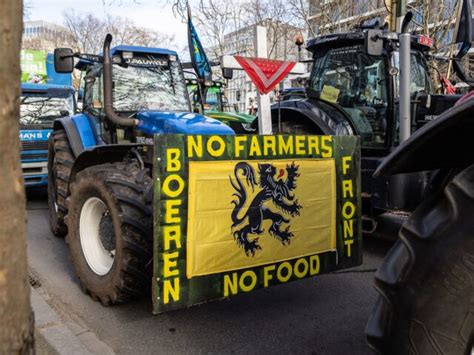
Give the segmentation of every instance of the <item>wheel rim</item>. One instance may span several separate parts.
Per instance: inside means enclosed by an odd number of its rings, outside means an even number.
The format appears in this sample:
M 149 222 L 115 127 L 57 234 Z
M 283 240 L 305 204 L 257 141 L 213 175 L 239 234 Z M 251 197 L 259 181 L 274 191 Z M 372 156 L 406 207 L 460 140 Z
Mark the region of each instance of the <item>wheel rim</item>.
M 83 253 L 87 263 L 91 270 L 98 275 L 105 275 L 111 270 L 115 256 L 115 249 L 111 250 L 107 250 L 103 245 L 100 230 L 101 221 L 102 221 L 104 217 L 109 216 L 109 211 L 105 203 L 100 199 L 96 197 L 91 197 L 85 201 L 81 209 L 79 227 L 80 241 Z

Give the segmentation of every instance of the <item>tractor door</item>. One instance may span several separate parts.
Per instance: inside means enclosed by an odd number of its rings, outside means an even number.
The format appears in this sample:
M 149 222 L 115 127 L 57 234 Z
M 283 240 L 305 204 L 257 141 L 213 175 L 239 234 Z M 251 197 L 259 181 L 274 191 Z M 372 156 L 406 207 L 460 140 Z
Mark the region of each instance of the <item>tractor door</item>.
M 369 56 L 363 49 L 362 45 L 330 49 L 322 57 L 316 57 L 310 79 L 310 88 L 320 99 L 339 106 L 347 113 L 356 132 L 361 138 L 362 149 L 377 150 L 383 150 L 387 148 L 387 132 L 390 113 L 388 95 L 388 84 L 386 80 L 386 60 L 384 56 Z
M 436 118 L 443 112 L 453 106 L 455 102 L 459 99 L 460 95 L 436 95 L 428 68 L 428 64 L 423 54 L 417 51 L 413 51 L 411 55 L 411 85 L 410 89 L 411 99 L 411 117 L 412 121 L 411 130 L 412 133 L 430 121 Z M 394 91 L 397 96 L 395 99 L 397 113 L 396 117 L 398 117 L 398 88 L 399 76 L 397 75 L 394 81 L 395 86 Z M 394 66 L 399 68 L 399 53 L 394 51 L 392 57 Z M 398 118 L 394 133 L 395 141 L 395 145 L 399 144 Z
M 103 101 L 102 64 L 94 64 L 87 66 L 86 73 L 84 77 L 83 110 L 89 119 L 91 125 L 94 129 L 99 142 L 101 141 L 111 143 L 112 139 L 105 124 L 105 114 L 103 108 L 104 99 Z

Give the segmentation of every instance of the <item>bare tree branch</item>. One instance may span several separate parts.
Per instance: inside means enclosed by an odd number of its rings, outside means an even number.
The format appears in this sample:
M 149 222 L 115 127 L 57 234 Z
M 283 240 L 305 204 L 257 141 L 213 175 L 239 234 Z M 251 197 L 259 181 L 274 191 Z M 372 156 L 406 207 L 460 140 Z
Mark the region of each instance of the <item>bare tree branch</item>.
M 97 53 L 101 50 L 104 38 L 107 33 L 111 33 L 114 38 L 114 42 L 118 44 L 125 44 L 152 47 L 175 47 L 175 38 L 157 31 L 135 25 L 125 18 L 110 15 L 103 19 L 96 17 L 92 14 L 80 15 L 71 9 L 64 13 L 64 17 L 65 25 L 71 33 L 71 46 L 82 52 L 91 53 Z

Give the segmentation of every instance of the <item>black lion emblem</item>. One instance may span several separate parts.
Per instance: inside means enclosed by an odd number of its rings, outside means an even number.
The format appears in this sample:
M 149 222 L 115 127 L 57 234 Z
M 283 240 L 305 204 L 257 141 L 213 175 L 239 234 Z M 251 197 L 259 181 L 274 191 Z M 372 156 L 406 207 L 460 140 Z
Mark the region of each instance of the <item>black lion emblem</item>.
M 232 202 L 234 206 L 231 216 L 232 220 L 232 234 L 238 245 L 243 248 L 247 256 L 254 256 L 257 250 L 261 250 L 257 237 L 249 241 L 249 234 L 261 235 L 264 232 L 263 227 L 263 220 L 271 220 L 272 224 L 268 230 L 270 234 L 278 240 L 285 246 L 290 244 L 291 239 L 294 235 L 290 230 L 290 225 L 283 230 L 280 229 L 282 224 L 291 222 L 284 215 L 273 211 L 269 209 L 265 202 L 270 201 L 280 210 L 284 213 L 292 217 L 299 215 L 302 207 L 295 198 L 293 191 L 296 187 L 296 178 L 300 175 L 298 172 L 298 166 L 293 163 L 286 166 L 287 178 L 283 181 L 284 170 L 281 169 L 276 180 L 275 177 L 277 170 L 272 164 L 258 164 L 259 180 L 257 184 L 256 174 L 252 166 L 245 162 L 239 162 L 234 169 L 235 180 L 230 175 L 230 181 L 233 187 L 237 191 L 232 195 L 236 197 Z M 261 189 L 251 202 L 246 212 L 240 218 L 239 216 L 247 200 L 247 190 L 238 174 L 239 170 L 243 173 L 246 183 L 253 191 L 257 185 Z M 241 226 L 247 218 L 248 223 Z

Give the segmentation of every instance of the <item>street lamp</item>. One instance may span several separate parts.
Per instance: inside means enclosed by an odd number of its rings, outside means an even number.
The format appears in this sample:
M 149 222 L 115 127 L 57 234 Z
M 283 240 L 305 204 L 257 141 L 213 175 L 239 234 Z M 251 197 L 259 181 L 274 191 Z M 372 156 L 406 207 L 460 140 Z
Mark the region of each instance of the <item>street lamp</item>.
M 304 43 L 304 39 L 302 34 L 300 33 L 295 36 L 295 43 L 298 47 L 298 61 L 301 61 L 301 47 Z

